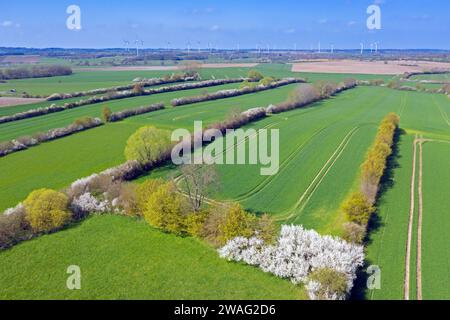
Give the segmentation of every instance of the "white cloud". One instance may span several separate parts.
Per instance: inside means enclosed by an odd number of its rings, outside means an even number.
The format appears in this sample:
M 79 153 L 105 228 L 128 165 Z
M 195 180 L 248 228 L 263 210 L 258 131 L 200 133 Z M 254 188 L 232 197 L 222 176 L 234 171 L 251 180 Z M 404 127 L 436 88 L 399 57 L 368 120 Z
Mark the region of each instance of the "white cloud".
M 13 23 L 15 22 L 8 20 L 6 20 L 0 23 L 0 27 L 6 27 L 4 28 L 14 27 L 19 28 L 22 26 L 18 23 Z
M 217 25 L 214 25 L 209 29 L 212 31 L 217 31 L 221 28 Z
M 296 29 L 294 28 L 288 28 L 290 29 L 286 29 L 285 32 L 286 33 L 290 34 L 295 33 Z
M 324 24 L 328 22 L 328 20 L 329 19 L 323 18 L 317 21 L 319 22 L 317 23 Z
M 349 26 L 352 26 L 356 24 L 356 21 L 350 21 L 346 24 Z

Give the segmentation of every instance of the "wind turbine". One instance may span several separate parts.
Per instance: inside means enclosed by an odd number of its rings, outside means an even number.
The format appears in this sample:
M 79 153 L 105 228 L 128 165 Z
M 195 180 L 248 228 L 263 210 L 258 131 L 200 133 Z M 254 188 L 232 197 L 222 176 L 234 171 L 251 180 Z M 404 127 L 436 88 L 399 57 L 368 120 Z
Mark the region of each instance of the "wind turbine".
M 136 56 L 139 56 L 139 47 L 138 49 L 139 44 L 139 40 L 137 39 L 135 40 L 136 48 Z
M 129 45 L 129 41 L 127 40 L 123 40 L 124 45 L 126 52 L 129 52 L 129 47 L 128 49 Z
M 200 41 L 197 41 L 198 49 L 199 54 L 201 50 L 201 48 L 200 43 L 201 45 Z
M 296 53 L 297 49 L 297 43 L 294 43 L 294 50 Z
M 191 45 L 189 40 L 187 43 L 187 49 L 189 55 L 190 53 L 190 47 Z
M 371 43 L 370 46 L 370 53 L 373 53 L 373 43 Z
M 335 45 L 331 44 L 331 54 L 335 53 L 334 52 L 334 46 Z
M 321 44 L 319 41 L 318 46 L 318 52 L 320 55 L 321 51 Z
M 360 53 L 362 56 L 364 48 L 364 44 L 362 43 L 360 43 Z
M 376 42 L 374 43 L 375 47 L 375 52 L 377 55 L 378 49 L 378 43 Z

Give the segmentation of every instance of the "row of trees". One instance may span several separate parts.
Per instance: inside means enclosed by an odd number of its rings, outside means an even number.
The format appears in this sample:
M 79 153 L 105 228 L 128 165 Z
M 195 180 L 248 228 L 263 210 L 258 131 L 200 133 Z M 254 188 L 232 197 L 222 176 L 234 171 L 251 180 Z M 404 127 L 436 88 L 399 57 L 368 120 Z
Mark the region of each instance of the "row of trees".
M 72 70 L 69 66 L 51 65 L 46 66 L 40 66 L 24 67 L 16 68 L 0 69 L 0 80 L 22 79 L 29 78 L 35 78 L 48 77 L 59 76 L 72 75 Z
M 76 120 L 71 124 L 65 127 L 51 129 L 46 132 L 42 132 L 38 133 L 28 136 L 23 136 L 13 140 L 5 142 L 0 142 L 0 157 L 1 157 L 14 152 L 27 149 L 38 144 L 49 141 L 64 137 L 78 132 L 97 127 L 103 124 L 101 120 L 97 118 L 85 117 Z
M 362 243 L 365 237 L 367 226 L 371 216 L 375 210 L 374 206 L 379 189 L 381 179 L 386 169 L 388 157 L 391 155 L 396 131 L 399 125 L 399 116 L 394 113 L 389 113 L 382 121 L 379 127 L 374 143 L 367 154 L 366 159 L 361 167 L 361 185 L 360 190 L 351 194 L 343 203 L 341 208 L 346 216 L 348 222 L 344 225 L 344 238 L 350 241 L 358 243 Z

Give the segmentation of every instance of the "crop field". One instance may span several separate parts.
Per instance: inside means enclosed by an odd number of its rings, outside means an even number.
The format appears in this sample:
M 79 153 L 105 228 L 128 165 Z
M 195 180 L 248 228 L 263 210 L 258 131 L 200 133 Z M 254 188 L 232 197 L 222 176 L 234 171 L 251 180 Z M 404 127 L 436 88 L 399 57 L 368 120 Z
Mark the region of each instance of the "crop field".
M 390 111 L 400 115 L 400 133 L 388 166 L 389 180 L 384 182 L 377 204 L 376 220 L 370 230 L 366 253 L 366 263 L 380 266 L 381 271 L 381 290 L 368 290 L 357 287 L 357 295 L 367 299 L 403 299 L 411 197 L 410 192 L 414 158 L 413 145 L 419 137 L 423 139 L 423 207 L 420 224 L 418 205 L 414 208 L 411 239 L 410 296 L 414 299 L 418 295 L 417 278 L 421 274 L 423 299 L 449 298 L 450 294 L 443 278 L 438 271 L 450 269 L 448 252 L 443 249 L 450 240 L 446 234 L 450 221 L 446 213 L 449 204 L 445 191 L 450 178 L 447 165 L 450 160 L 450 103 L 445 95 L 404 91 L 372 86 L 360 86 L 303 108 L 272 115 L 248 125 L 244 129 L 279 129 L 280 139 L 279 172 L 272 176 L 260 176 L 261 165 L 218 165 L 221 188 L 209 196 L 219 202 L 237 201 L 247 210 L 258 214 L 267 212 L 280 224 L 296 224 L 323 234 L 342 235 L 342 223 L 345 219 L 340 207 L 343 200 L 359 187 L 360 166 L 374 140 L 380 122 Z M 0 253 L 0 298 L 87 299 L 95 298 L 180 299 L 305 299 L 306 295 L 304 288 L 241 264 L 228 263 L 218 257 L 215 249 L 197 239 L 166 234 L 151 228 L 144 222 L 121 216 L 95 216 L 59 232 L 27 241 Z M 83 116 L 100 117 L 103 107 L 109 107 L 113 112 L 159 102 L 165 102 L 165 109 L 115 122 L 49 142 L 0 158 L 0 210 L 16 205 L 32 191 L 44 187 L 61 190 L 75 180 L 125 162 L 124 149 L 128 137 L 145 124 L 170 131 L 179 127 L 193 131 L 193 122 L 201 120 L 206 125 L 225 119 L 233 110 L 243 111 L 282 102 L 297 85 L 289 85 L 257 93 L 176 107 L 169 106 L 171 99 L 239 87 L 239 83 L 109 101 L 0 125 L 0 142 L 64 126 Z M 43 94 L 84 90 L 130 83 L 134 77 L 159 77 L 165 72 L 135 71 L 85 71 L 66 77 L 9 81 L 1 86 L 16 86 L 30 93 Z M 256 68 L 264 74 L 276 77 L 302 76 L 312 83 L 321 80 L 341 81 L 347 78 L 389 80 L 393 76 L 304 73 L 292 73 L 290 64 L 260 64 Z M 83 290 L 65 291 L 66 266 L 70 264 L 82 265 L 87 282 Z M 246 76 L 248 68 L 201 69 L 202 79 Z M 175 166 L 166 166 L 154 170 L 136 181 L 140 182 L 153 177 L 170 177 L 179 173 Z M 49 101 L 25 106 L 0 108 L 0 116 L 48 105 Z M 419 186 L 414 185 L 414 202 L 419 203 Z M 422 271 L 417 274 L 419 257 Z M 55 102 L 59 104 L 79 98 Z M 418 168 L 414 180 L 419 181 Z M 244 139 L 235 145 L 245 144 Z
M 415 75 L 410 78 L 413 80 L 426 80 L 443 81 L 450 82 L 450 73 L 443 73 L 441 74 L 425 74 Z

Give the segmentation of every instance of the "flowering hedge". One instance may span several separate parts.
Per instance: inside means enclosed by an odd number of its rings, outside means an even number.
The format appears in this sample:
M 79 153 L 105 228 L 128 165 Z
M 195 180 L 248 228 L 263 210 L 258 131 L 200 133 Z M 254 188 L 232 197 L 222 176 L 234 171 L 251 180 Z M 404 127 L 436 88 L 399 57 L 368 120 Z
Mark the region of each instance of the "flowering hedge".
M 239 262 L 241 261 L 251 265 L 257 266 L 265 272 L 271 273 L 278 277 L 290 279 L 295 284 L 302 283 L 306 284 L 310 281 L 308 277 L 311 272 L 323 268 L 329 268 L 344 274 L 347 279 L 347 294 L 351 292 L 357 269 L 364 264 L 364 254 L 362 246 L 351 244 L 337 237 L 319 235 L 316 231 L 306 230 L 301 226 L 293 226 L 283 225 L 277 242 L 273 245 L 266 245 L 262 240 L 255 237 L 249 238 L 237 237 L 231 240 L 223 247 L 218 250 L 220 257 Z
M 159 103 L 148 106 L 141 106 L 137 108 L 123 110 L 118 112 L 112 113 L 110 115 L 108 120 L 111 122 L 121 121 L 122 120 L 129 117 L 142 114 L 164 109 L 164 103 Z
M 200 79 L 198 74 L 193 75 L 183 74 L 172 74 L 172 75 L 161 78 L 140 79 L 134 84 L 127 85 L 117 86 L 106 88 L 100 88 L 86 91 L 67 93 L 55 93 L 46 98 L 47 101 L 51 101 L 85 96 L 90 95 L 103 94 L 114 91 L 120 91 L 131 90 L 137 84 L 141 85 L 142 87 L 146 87 L 173 83 L 189 81 L 195 81 Z
M 219 79 L 215 80 L 208 80 L 199 82 L 182 84 L 157 88 L 146 90 L 128 90 L 115 92 L 104 96 L 95 96 L 75 102 L 65 103 L 62 107 L 54 104 L 48 107 L 33 109 L 11 115 L 0 117 L 0 123 L 5 123 L 39 116 L 62 111 L 83 106 L 114 100 L 128 98 L 138 96 L 143 96 L 163 93 L 177 91 L 223 85 L 223 84 L 238 83 L 243 81 L 246 79 Z
M 320 100 L 328 98 L 332 96 L 345 90 L 353 88 L 357 85 L 356 81 L 352 79 L 348 79 L 339 84 L 335 84 L 331 82 L 323 82 L 315 86 L 308 84 L 303 85 L 296 89 L 290 96 L 288 100 L 277 105 L 270 105 L 267 109 L 267 113 L 279 113 L 298 108 L 300 108 Z
M 294 83 L 301 83 L 306 81 L 298 78 L 287 78 L 281 80 L 272 82 L 265 85 L 261 84 L 254 86 L 247 86 L 240 89 L 235 89 L 223 90 L 212 93 L 197 96 L 177 98 L 172 100 L 171 103 L 173 107 L 189 104 L 220 99 L 238 96 L 241 95 L 263 91 Z
M 98 118 L 93 118 L 85 117 L 77 120 L 73 123 L 65 127 L 48 130 L 47 132 L 43 133 L 38 133 L 32 136 L 25 136 L 17 138 L 7 142 L 0 143 L 0 157 L 4 156 L 17 151 L 28 149 L 28 148 L 39 144 L 43 142 L 54 140 L 60 138 L 82 131 L 97 127 L 103 125 L 102 121 Z

